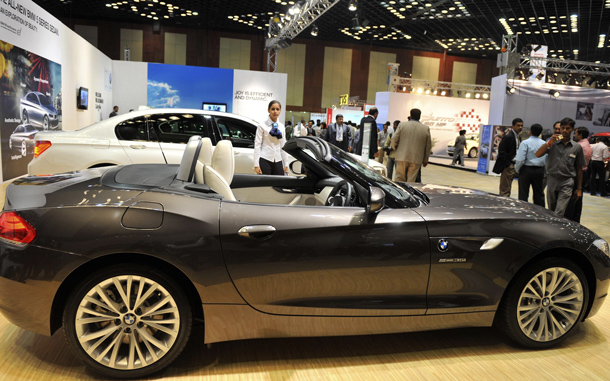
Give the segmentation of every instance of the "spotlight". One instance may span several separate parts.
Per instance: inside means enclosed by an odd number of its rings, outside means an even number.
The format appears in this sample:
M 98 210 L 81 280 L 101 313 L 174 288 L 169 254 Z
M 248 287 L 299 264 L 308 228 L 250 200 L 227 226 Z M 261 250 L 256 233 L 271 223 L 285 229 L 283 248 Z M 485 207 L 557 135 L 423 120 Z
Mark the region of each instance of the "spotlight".
M 317 36 L 319 31 L 319 29 L 317 25 L 315 25 L 312 27 L 311 34 L 313 36 Z
M 542 80 L 542 79 L 545 75 L 546 74 L 542 71 L 540 71 L 536 76 L 535 78 L 538 80 Z
M 429 90 L 431 89 L 426 89 L 425 94 L 428 95 L 429 95 L 431 91 Z
M 574 79 L 576 85 L 582 85 L 582 82 L 583 84 L 585 78 L 586 78 L 583 74 L 582 76 L 576 77 L 575 80 Z
M 469 92 L 468 91 L 465 95 L 466 98 L 470 98 L 471 97 L 471 93 Z
M 357 10 L 357 0 L 351 0 L 348 7 L 349 11 L 351 11 L 353 12 Z
M 528 70 L 527 75 L 527 79 L 529 79 L 529 77 L 530 77 L 535 73 L 531 70 L 532 69 Z
M 451 97 L 453 96 L 453 91 L 451 90 L 448 91 L 448 96 Z
M 600 88 L 604 87 L 606 84 L 608 80 L 607 78 L 601 78 L 597 80 L 597 87 Z
M 476 93 L 475 96 L 476 99 L 479 99 L 481 95 L 478 93 Z
M 462 91 L 460 90 L 457 91 L 457 96 L 460 97 L 462 96 Z
M 444 96 L 446 95 L 446 91 L 444 90 L 440 92 L 442 93 L 439 95 Z
M 564 84 L 568 82 L 572 76 L 572 74 L 568 74 L 561 78 L 562 83 L 564 83 Z
M 542 45 L 536 45 L 533 50 L 535 52 L 539 51 L 542 47 Z
M 513 94 L 517 91 L 516 90 L 513 86 L 507 86 L 506 89 L 507 93 L 512 94 Z
M 549 89 L 549 93 L 552 97 L 557 98 L 560 96 L 560 92 L 556 90 L 551 89 L 550 91 Z
M 484 99 L 488 99 L 489 97 L 490 96 L 486 93 L 484 93 L 483 96 Z
M 423 89 L 422 88 L 418 88 L 417 91 L 418 95 L 419 94 L 423 93 Z
M 592 76 L 586 83 L 588 86 L 592 86 L 595 81 L 595 78 Z
M 407 89 L 407 87 L 405 86 L 403 86 L 401 87 L 402 91 L 406 91 Z

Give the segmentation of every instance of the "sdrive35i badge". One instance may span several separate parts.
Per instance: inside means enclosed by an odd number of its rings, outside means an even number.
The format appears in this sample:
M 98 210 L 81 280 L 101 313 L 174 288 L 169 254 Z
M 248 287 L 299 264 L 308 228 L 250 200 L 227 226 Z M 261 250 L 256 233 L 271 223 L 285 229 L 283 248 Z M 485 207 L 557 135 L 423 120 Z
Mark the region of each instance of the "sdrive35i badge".
M 438 244 L 438 248 L 440 252 L 445 252 L 448 250 L 449 246 L 449 244 L 447 240 L 445 239 L 439 239 Z

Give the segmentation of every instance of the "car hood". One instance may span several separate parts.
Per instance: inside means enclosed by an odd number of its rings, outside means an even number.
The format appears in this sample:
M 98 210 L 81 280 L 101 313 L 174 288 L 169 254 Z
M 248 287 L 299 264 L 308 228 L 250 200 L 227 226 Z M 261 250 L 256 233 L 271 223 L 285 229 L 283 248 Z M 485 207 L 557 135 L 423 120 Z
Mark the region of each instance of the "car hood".
M 427 223 L 431 236 L 443 236 L 447 234 L 448 228 L 447 223 L 451 223 L 453 233 L 464 236 L 489 236 L 510 237 L 515 239 L 543 249 L 562 244 L 584 250 L 592 242 L 599 237 L 593 232 L 578 223 L 569 220 L 551 211 L 537 205 L 512 198 L 499 196 L 482 191 L 459 187 L 429 184 L 417 184 L 415 188 L 425 193 L 429 199 L 429 203 L 414 209 Z M 541 242 L 541 237 L 554 237 L 549 241 Z

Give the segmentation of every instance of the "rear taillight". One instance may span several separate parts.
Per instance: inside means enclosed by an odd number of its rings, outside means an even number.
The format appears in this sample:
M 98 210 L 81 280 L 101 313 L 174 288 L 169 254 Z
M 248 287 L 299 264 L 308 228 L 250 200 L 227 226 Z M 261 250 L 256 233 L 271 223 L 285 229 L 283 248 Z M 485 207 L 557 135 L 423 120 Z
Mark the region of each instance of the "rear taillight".
M 36 236 L 36 230 L 24 219 L 15 212 L 3 212 L 0 216 L 0 239 L 19 245 L 28 245 Z
M 36 158 L 49 148 L 50 148 L 52 144 L 51 143 L 50 141 L 36 141 L 34 152 L 34 157 Z

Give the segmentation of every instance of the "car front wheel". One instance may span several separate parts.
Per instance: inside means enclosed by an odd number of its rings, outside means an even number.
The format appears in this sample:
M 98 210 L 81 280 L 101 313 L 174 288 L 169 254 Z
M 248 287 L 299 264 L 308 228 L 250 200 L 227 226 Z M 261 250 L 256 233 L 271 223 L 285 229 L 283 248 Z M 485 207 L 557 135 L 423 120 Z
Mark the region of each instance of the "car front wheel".
M 184 348 L 190 335 L 192 323 L 192 311 L 188 300 L 179 286 L 170 278 L 157 270 L 145 266 L 132 264 L 114 266 L 98 271 L 77 286 L 69 298 L 63 316 L 64 334 L 71 349 L 83 362 L 94 370 L 108 377 L 129 378 L 142 377 L 161 370 L 174 361 Z
M 48 130 L 49 126 L 49 118 L 46 114 L 43 119 L 43 126 L 44 130 Z
M 478 152 L 477 148 L 471 148 L 468 153 L 468 156 L 471 158 L 476 158 L 478 153 Z
M 23 110 L 22 117 L 22 123 L 24 124 L 28 124 L 29 120 L 28 118 L 28 114 L 26 110 Z
M 524 346 L 539 349 L 551 347 L 564 340 L 567 336 L 577 325 L 582 318 L 588 299 L 588 285 L 583 271 L 571 261 L 559 258 L 549 258 L 535 264 L 529 269 L 518 275 L 514 283 L 503 301 L 499 314 L 499 325 L 511 339 Z
M 27 156 L 27 143 L 24 139 L 21 143 L 21 154 L 23 157 Z

